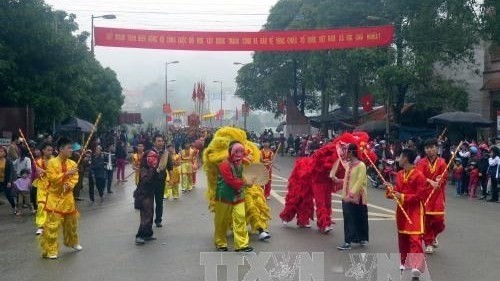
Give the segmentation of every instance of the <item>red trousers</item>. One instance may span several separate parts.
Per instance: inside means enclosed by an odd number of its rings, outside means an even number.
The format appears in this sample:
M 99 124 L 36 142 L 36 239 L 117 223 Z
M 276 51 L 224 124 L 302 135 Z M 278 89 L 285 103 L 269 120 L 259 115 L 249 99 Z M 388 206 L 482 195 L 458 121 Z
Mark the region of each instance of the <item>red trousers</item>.
M 270 197 L 271 188 L 272 180 L 272 168 L 268 168 L 269 172 L 269 180 L 265 186 L 264 190 L 264 194 L 266 198 Z
M 423 273 L 425 269 L 425 259 L 423 250 L 422 239 L 422 235 L 403 234 L 399 233 L 398 236 L 399 248 L 401 259 L 401 264 L 412 269 L 419 269 Z
M 192 181 L 194 186 L 196 183 L 196 173 L 197 175 L 196 170 L 194 170 L 192 176 Z
M 432 245 L 432 244 L 439 234 L 443 232 L 445 228 L 444 219 L 444 215 L 425 215 L 425 227 L 424 234 L 423 238 L 426 246 Z

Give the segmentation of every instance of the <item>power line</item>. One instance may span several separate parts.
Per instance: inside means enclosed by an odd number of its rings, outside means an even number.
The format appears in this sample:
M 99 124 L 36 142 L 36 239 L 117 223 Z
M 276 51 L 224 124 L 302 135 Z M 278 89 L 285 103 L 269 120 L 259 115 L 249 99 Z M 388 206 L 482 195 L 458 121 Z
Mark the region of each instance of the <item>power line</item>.
M 206 15 L 227 16 L 268 16 L 270 13 L 234 13 L 212 12 L 171 12 L 149 11 L 136 11 L 114 10 L 91 10 L 75 9 L 68 12 L 76 12 L 99 13 L 103 13 L 126 14 L 147 14 L 170 15 Z

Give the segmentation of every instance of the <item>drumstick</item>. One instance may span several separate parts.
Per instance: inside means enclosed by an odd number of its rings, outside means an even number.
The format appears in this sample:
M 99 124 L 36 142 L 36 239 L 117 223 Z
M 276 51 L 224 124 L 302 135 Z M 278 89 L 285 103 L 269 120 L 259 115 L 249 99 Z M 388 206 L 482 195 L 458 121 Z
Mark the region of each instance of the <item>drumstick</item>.
M 394 190 L 390 184 L 390 183 L 387 182 L 381 173 L 378 169 L 375 164 L 368 155 L 365 149 L 363 152 L 365 156 L 368 160 L 371 166 L 374 168 L 378 175 L 382 180 L 384 184 L 384 185 L 391 186 L 389 189 L 392 195 L 393 193 L 394 195 Z M 414 224 L 413 223 L 409 216 L 401 204 L 398 198 L 396 198 L 393 194 L 393 198 L 396 202 L 398 206 L 407 220 L 410 224 Z
M 434 187 L 433 189 L 427 198 L 424 205 L 425 206 L 427 205 L 430 199 L 438 188 L 441 181 L 445 174 L 448 173 L 448 170 L 451 164 L 454 160 L 455 159 L 457 154 L 458 154 L 458 150 L 459 150 L 463 143 L 463 141 L 461 141 L 455 150 L 446 167 L 446 168 L 440 176 L 439 175 L 438 185 L 435 189 Z
M 26 146 L 28 150 L 30 156 L 32 160 L 35 165 L 35 166 L 39 167 L 38 166 L 35 159 L 29 146 L 28 141 L 24 135 L 21 129 L 19 127 L 19 132 L 21 136 L 25 141 Z

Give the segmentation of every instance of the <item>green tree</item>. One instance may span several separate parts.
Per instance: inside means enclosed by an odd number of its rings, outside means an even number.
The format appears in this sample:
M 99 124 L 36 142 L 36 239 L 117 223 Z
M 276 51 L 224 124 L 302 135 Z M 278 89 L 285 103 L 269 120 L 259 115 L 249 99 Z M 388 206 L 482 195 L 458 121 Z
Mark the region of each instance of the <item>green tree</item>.
M 30 106 L 34 108 L 36 116 L 36 126 L 39 131 L 51 129 L 52 122 L 59 122 L 71 116 L 76 116 L 93 121 L 99 112 L 103 113 L 102 124 L 107 127 L 115 126 L 123 100 L 120 83 L 111 69 L 102 67 L 89 52 L 85 42 L 90 34 L 86 32 L 78 34 L 78 26 L 75 21 L 76 16 L 62 11 L 55 11 L 41 0 L 28 0 L 23 1 L 7 0 L 0 2 L 0 77 L 1 106 Z

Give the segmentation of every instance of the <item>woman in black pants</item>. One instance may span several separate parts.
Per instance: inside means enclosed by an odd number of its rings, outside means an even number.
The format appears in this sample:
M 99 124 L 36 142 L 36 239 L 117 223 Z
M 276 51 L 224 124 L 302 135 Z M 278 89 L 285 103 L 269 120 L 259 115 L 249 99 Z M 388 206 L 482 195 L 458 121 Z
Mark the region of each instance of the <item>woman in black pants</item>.
M 102 153 L 102 148 L 99 146 L 97 146 L 91 160 L 90 169 L 89 174 L 90 172 L 93 179 L 97 188 L 100 197 L 102 202 L 105 185 L 106 178 L 105 161 L 104 155 Z M 93 185 L 89 187 L 89 195 L 91 202 L 94 202 L 94 190 Z
M 13 210 L 13 213 L 16 214 L 17 212 L 15 201 L 13 195 L 13 186 L 12 182 L 16 179 L 16 176 L 12 162 L 6 158 L 7 150 L 4 146 L 0 146 L 0 191 L 3 191 L 5 195 Z

